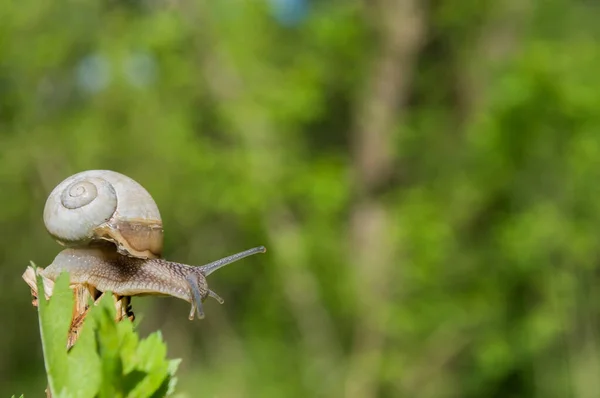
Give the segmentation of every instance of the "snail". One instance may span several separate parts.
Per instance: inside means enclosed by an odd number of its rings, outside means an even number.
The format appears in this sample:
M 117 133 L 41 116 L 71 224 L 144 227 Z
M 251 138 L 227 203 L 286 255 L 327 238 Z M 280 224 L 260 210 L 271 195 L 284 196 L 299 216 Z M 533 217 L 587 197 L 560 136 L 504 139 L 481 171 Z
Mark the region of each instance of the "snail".
M 156 204 L 147 190 L 134 180 L 120 173 L 108 170 L 89 170 L 72 175 L 57 185 L 50 194 L 45 205 L 43 215 L 44 223 L 50 235 L 65 248 L 55 258 L 52 263 L 41 272 L 44 277 L 54 281 L 62 272 L 69 272 L 70 284 L 84 284 L 101 292 L 110 291 L 119 296 L 142 296 L 147 295 L 170 296 L 185 300 L 191 304 L 189 319 L 193 320 L 195 315 L 200 319 L 204 318 L 202 303 L 210 296 L 222 304 L 224 300 L 208 288 L 206 277 L 219 268 L 254 254 L 267 252 L 263 245 L 221 259 L 202 266 L 194 266 L 166 260 L 162 257 L 163 243 L 163 229 L 160 213 Z

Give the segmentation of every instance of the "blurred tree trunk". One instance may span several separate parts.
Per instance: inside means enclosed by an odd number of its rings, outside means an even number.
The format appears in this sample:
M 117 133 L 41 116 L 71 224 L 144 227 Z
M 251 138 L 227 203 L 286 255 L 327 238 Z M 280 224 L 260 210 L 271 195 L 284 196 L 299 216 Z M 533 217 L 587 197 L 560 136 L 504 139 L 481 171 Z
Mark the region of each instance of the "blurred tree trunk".
M 466 51 L 459 49 L 462 53 L 459 57 L 459 70 L 463 72 L 458 74 L 458 83 L 459 99 L 462 106 L 463 119 L 468 123 L 475 117 L 479 115 L 487 103 L 489 97 L 488 92 L 489 85 L 493 80 L 494 73 L 507 64 L 518 51 L 525 35 L 525 29 L 529 24 L 533 6 L 530 1 L 510 0 L 494 4 L 483 26 L 470 27 L 476 39 L 473 46 Z
M 353 351 L 346 381 L 346 396 L 364 398 L 378 395 L 379 373 L 383 351 L 386 344 L 384 333 L 391 284 L 402 284 L 401 280 L 389 280 L 390 268 L 403 265 L 394 262 L 395 255 L 402 248 L 395 248 L 390 237 L 390 229 L 388 209 L 377 193 L 390 179 L 395 162 L 396 127 L 411 86 L 411 78 L 424 35 L 424 13 L 422 4 L 415 0 L 382 0 L 371 6 L 373 22 L 377 26 L 379 39 L 379 50 L 373 59 L 370 73 L 366 79 L 364 91 L 358 101 L 352 134 L 352 168 L 355 185 L 355 203 L 351 211 L 349 238 L 351 250 L 348 262 L 355 266 L 357 289 L 361 294 L 357 301 L 358 322 L 355 329 Z

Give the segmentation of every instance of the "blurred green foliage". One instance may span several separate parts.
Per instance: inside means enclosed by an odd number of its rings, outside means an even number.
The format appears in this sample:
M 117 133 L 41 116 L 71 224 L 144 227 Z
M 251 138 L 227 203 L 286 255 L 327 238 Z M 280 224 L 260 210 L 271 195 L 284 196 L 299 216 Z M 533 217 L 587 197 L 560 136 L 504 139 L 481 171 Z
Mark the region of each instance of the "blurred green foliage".
M 187 396 L 476 397 L 597 397 L 600 390 L 599 319 L 600 204 L 597 185 L 600 167 L 600 54 L 597 4 L 585 0 L 428 2 L 389 0 L 370 3 L 334 0 L 302 2 L 180 1 L 24 2 L 0 5 L 0 259 L 2 327 L 0 334 L 0 395 L 40 396 L 46 384 L 35 310 L 21 275 L 30 260 L 43 267 L 61 248 L 47 236 L 41 217 L 46 195 L 62 179 L 84 169 L 112 168 L 137 180 L 151 192 L 161 210 L 166 234 L 165 258 L 198 265 L 262 243 L 269 252 L 229 267 L 210 277 L 211 288 L 226 300 L 225 305 L 206 304 L 206 320 L 188 322 L 186 303 L 173 299 L 133 298 L 145 334 L 161 329 L 171 358 L 182 358 L 177 391 Z M 384 137 L 385 144 L 369 155 L 372 137 Z

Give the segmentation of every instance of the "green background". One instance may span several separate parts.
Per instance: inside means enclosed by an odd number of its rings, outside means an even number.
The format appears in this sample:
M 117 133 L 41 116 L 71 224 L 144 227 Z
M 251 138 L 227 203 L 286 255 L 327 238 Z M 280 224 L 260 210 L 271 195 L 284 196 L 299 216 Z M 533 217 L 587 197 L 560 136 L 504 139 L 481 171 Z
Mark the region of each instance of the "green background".
M 234 264 L 208 277 L 211 288 L 226 300 L 223 306 L 207 300 L 205 320 L 189 322 L 187 302 L 168 298 L 133 298 L 142 335 L 161 329 L 173 358 L 181 357 L 178 392 L 186 397 L 598 397 L 600 393 L 599 318 L 600 244 L 600 27 L 600 9 L 594 1 L 540 0 L 429 1 L 407 0 L 151 1 L 21 1 L 0 4 L 0 317 L 0 396 L 42 397 L 45 381 L 36 313 L 21 275 L 30 261 L 45 267 L 61 249 L 44 231 L 42 208 L 51 189 L 67 176 L 86 169 L 113 169 L 134 178 L 151 192 L 163 216 L 167 259 L 199 265 L 263 243 L 269 251 Z

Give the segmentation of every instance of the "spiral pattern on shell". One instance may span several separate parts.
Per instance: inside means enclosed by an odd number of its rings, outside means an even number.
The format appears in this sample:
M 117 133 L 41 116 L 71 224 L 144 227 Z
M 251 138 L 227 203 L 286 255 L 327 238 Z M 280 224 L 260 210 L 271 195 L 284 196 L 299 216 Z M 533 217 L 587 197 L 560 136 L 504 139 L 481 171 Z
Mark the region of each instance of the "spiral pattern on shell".
M 44 221 L 47 229 L 52 236 L 61 243 L 68 245 L 84 242 L 92 239 L 96 227 L 110 220 L 117 208 L 118 202 L 116 191 L 110 182 L 98 177 L 75 175 L 65 180 L 55 188 L 48 198 L 44 211 Z
M 79 181 L 73 183 L 62 192 L 61 199 L 63 206 L 69 209 L 75 209 L 86 205 L 96 199 L 98 192 L 95 184 L 89 181 Z

